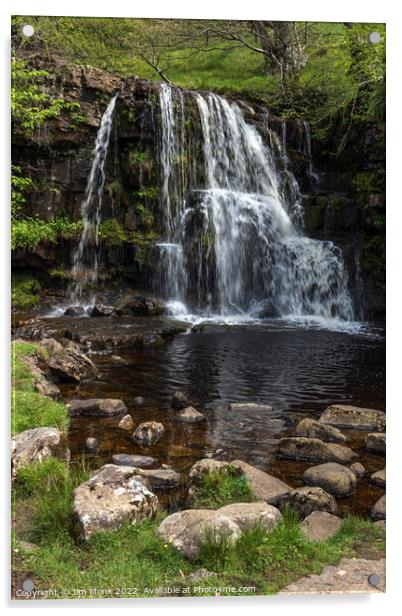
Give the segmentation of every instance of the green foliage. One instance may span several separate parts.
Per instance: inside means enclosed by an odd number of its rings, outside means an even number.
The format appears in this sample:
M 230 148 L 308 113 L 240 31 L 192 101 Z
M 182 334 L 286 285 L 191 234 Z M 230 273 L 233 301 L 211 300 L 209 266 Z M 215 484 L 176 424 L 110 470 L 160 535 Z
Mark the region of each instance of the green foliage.
M 33 189 L 33 183 L 31 178 L 21 176 L 21 168 L 16 165 L 11 165 L 11 214 L 13 219 L 22 208 L 23 204 L 25 203 L 26 199 L 25 193 Z
M 19 248 L 33 248 L 43 242 L 47 244 L 56 244 L 61 239 L 74 239 L 79 237 L 82 231 L 82 221 L 72 222 L 65 218 L 56 219 L 52 221 L 46 221 L 36 218 L 25 218 L 23 219 L 14 219 L 12 222 L 11 245 L 12 250 Z
M 205 473 L 202 477 L 201 484 L 197 490 L 197 495 L 194 504 L 194 508 L 200 508 L 215 509 L 236 502 L 248 502 L 256 500 L 248 480 L 245 476 L 239 475 L 235 468 L 229 466 L 228 468 L 222 471 L 212 471 Z
M 126 235 L 123 228 L 120 224 L 116 219 L 109 219 L 109 220 L 102 222 L 99 227 L 99 239 L 104 242 L 109 246 L 121 246 L 127 239 Z
M 138 191 L 134 192 L 135 196 L 141 199 L 152 199 L 150 200 L 157 198 L 159 193 L 159 188 L 157 187 L 146 187 L 148 188 L 143 188 Z
M 41 289 L 41 285 L 35 277 L 27 274 L 13 273 L 11 281 L 11 289 L 12 293 L 11 295 L 13 308 L 24 310 L 32 308 L 39 302 L 39 297 L 38 293 Z

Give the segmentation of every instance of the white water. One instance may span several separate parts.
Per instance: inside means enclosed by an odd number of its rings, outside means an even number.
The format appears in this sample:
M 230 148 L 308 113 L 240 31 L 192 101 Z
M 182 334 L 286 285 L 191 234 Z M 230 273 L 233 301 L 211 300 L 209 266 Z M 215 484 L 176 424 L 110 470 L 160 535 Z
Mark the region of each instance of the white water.
M 188 199 L 184 202 L 184 186 L 177 174 L 174 162 L 181 153 L 178 136 L 184 127 L 184 107 L 180 107 L 180 115 L 175 113 L 171 88 L 164 83 L 160 90 L 163 136 L 161 158 L 163 170 L 163 201 L 166 220 L 166 243 L 161 243 L 161 255 L 165 258 L 168 275 L 162 290 L 182 317 L 189 304 L 188 319 L 194 321 L 201 318 L 240 321 L 255 320 L 259 308 L 269 302 L 274 316 L 336 322 L 353 320 L 353 308 L 347 285 L 347 277 L 341 252 L 333 243 L 309 239 L 303 234 L 300 192 L 295 178 L 288 166 L 285 125 L 283 125 L 281 152 L 286 165 L 284 171 L 278 168 L 273 147 L 264 143 L 255 126 L 247 123 L 238 105 L 214 94 L 195 94 L 202 129 L 205 176 L 203 189 L 192 193 L 188 186 Z M 285 192 L 283 172 L 289 189 Z M 181 122 L 179 132 L 176 122 Z
M 79 243 L 73 256 L 72 281 L 69 291 L 70 298 L 74 304 L 82 304 L 82 298 L 83 292 L 89 283 L 94 283 L 98 280 L 99 270 L 99 226 L 101 221 L 103 192 L 105 180 L 104 167 L 108 150 L 115 106 L 118 95 L 117 93 L 111 100 L 102 117 L 95 144 L 91 169 L 87 183 L 85 198 L 81 206 L 83 229 Z

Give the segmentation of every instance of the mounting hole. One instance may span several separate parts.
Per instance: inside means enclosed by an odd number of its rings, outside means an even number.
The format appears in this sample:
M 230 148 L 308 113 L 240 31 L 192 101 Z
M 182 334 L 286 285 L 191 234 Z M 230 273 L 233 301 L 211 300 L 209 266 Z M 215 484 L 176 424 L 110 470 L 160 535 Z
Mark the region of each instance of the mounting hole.
M 22 589 L 27 592 L 31 592 L 34 588 L 34 584 L 33 580 L 28 578 L 29 579 L 25 579 L 22 584 Z
M 368 41 L 372 44 L 376 44 L 379 43 L 381 39 L 381 35 L 377 32 L 374 31 L 374 32 L 369 33 L 367 39 L 368 37 Z
M 34 27 L 32 26 L 33 25 L 27 24 L 23 26 L 22 31 L 23 35 L 27 37 L 29 37 L 33 36 L 34 32 Z
M 370 585 L 377 588 L 381 582 L 381 578 L 380 575 L 374 573 L 368 576 L 368 581 Z

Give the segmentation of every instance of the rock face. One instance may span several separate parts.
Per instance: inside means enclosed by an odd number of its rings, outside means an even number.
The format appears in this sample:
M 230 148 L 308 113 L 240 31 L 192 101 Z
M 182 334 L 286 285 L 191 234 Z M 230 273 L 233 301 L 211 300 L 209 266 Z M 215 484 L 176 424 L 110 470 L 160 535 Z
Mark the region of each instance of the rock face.
M 372 433 L 368 434 L 365 440 L 365 447 L 368 452 L 375 453 L 385 455 L 386 451 L 386 433 Z
M 320 487 L 306 487 L 297 488 L 292 490 L 278 501 L 278 507 L 281 508 L 286 505 L 295 510 L 301 518 L 305 518 L 313 512 L 316 511 L 324 511 L 332 514 L 336 514 L 338 510 L 337 504 L 335 498 Z
M 338 429 L 329 425 L 326 425 L 310 418 L 306 418 L 301 420 L 295 430 L 295 435 L 298 436 L 316 438 L 326 442 L 344 443 L 346 440 L 346 436 Z
M 386 495 L 384 495 L 377 501 L 371 510 L 371 517 L 376 520 L 382 520 L 386 519 Z
M 234 460 L 230 465 L 236 469 L 238 469 L 248 478 L 252 490 L 255 496 L 258 500 L 262 500 L 270 504 L 276 504 L 283 495 L 288 494 L 291 490 L 290 486 L 289 486 L 279 479 L 240 460 Z
M 148 298 L 138 295 L 135 296 L 127 295 L 126 296 L 117 301 L 114 312 L 119 315 L 148 316 L 159 316 L 166 313 L 166 308 L 162 301 Z
M 335 463 L 328 463 L 312 467 L 306 470 L 303 475 L 303 479 L 308 485 L 321 487 L 326 491 L 335 496 L 342 497 L 350 495 L 355 491 L 357 483 L 356 477 L 352 470 L 345 466 Z
M 136 522 L 146 518 L 154 517 L 158 504 L 158 498 L 151 492 L 148 480 L 136 474 L 136 469 L 111 465 L 105 465 L 94 474 L 89 480 L 77 487 L 74 493 L 74 502 L 73 509 L 79 538 L 86 541 L 94 534 L 101 531 L 113 531 L 127 521 Z
M 385 488 L 386 486 L 386 470 L 385 468 L 372 474 L 370 478 L 371 483 L 372 483 L 380 487 Z
M 334 535 L 340 528 L 342 521 L 340 518 L 324 511 L 314 511 L 301 522 L 300 527 L 304 534 L 312 541 L 324 541 Z
M 176 410 L 180 410 L 184 409 L 189 406 L 190 406 L 190 401 L 188 397 L 184 393 L 180 391 L 176 391 L 173 396 L 171 404 L 172 408 Z
M 202 422 L 206 420 L 205 416 L 194 408 L 190 406 L 185 408 L 181 411 L 175 419 L 181 423 L 198 423 Z
M 368 409 L 346 405 L 331 405 L 322 414 L 319 420 L 321 423 L 339 427 L 370 430 L 375 429 L 383 430 L 385 423 L 385 413 L 378 410 Z
M 364 467 L 361 463 L 357 462 L 350 465 L 350 470 L 353 472 L 357 479 L 360 479 L 364 477 L 366 473 L 366 471 Z
M 137 427 L 133 435 L 133 440 L 139 444 L 148 446 L 153 445 L 162 437 L 165 431 L 163 424 L 155 421 L 151 421 L 142 423 Z
M 277 455 L 279 457 L 297 460 L 306 460 L 328 462 L 336 462 L 346 464 L 353 462 L 358 457 L 351 449 L 345 446 L 333 443 L 326 443 L 317 438 L 299 437 L 287 437 L 279 440 L 277 448 Z
M 19 470 L 31 464 L 36 462 L 40 463 L 44 460 L 52 456 L 67 460 L 69 459 L 69 452 L 62 434 L 59 430 L 53 427 L 42 427 L 28 430 L 18 434 L 13 437 L 11 445 L 12 461 L 12 475 L 14 478 Z
M 126 414 L 120 421 L 118 425 L 118 427 L 125 430 L 129 430 L 131 431 L 134 427 L 134 422 L 131 416 L 132 415 Z
M 231 403 L 229 406 L 230 410 L 234 412 L 240 412 L 261 413 L 265 413 L 263 412 L 270 413 L 272 410 L 272 406 L 264 404 L 256 403 Z
M 148 456 L 134 455 L 124 454 L 116 454 L 112 456 L 113 464 L 120 466 L 128 466 L 142 468 L 148 468 L 155 465 L 157 461 L 155 458 Z
M 53 375 L 57 377 L 62 381 L 71 382 L 81 382 L 82 379 L 92 379 L 97 377 L 97 369 L 91 360 L 78 349 L 77 345 L 71 342 L 64 348 L 60 343 L 53 339 L 43 339 L 39 344 L 48 352 L 48 357 L 45 361 Z
M 78 400 L 69 400 L 67 404 L 70 416 L 74 417 L 78 416 L 91 417 L 109 417 L 123 414 L 127 411 L 127 407 L 122 400 L 112 399 L 104 399 L 92 398 L 94 399 Z
M 277 509 L 263 502 L 255 503 L 244 503 L 229 505 L 215 511 L 207 510 L 185 510 L 174 514 L 163 520 L 158 529 L 158 536 L 167 543 L 171 543 L 176 549 L 188 558 L 192 559 L 197 556 L 200 543 L 209 531 L 217 541 L 223 537 L 231 542 L 235 542 L 245 530 L 260 524 L 268 531 L 272 530 L 280 520 L 282 516 Z

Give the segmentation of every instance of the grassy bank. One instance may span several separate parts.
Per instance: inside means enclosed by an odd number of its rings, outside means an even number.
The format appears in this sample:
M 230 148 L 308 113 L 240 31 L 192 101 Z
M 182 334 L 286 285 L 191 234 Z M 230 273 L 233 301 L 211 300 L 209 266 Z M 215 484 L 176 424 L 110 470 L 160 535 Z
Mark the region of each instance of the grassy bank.
M 13 490 L 13 574 L 17 580 L 28 576 L 34 580 L 36 590 L 51 591 L 48 597 L 150 596 L 157 594 L 171 594 L 166 587 L 177 588 L 175 595 L 220 594 L 272 594 L 290 582 L 309 573 L 319 573 L 324 565 L 337 563 L 343 557 L 381 558 L 384 550 L 384 533 L 370 522 L 353 517 L 346 519 L 336 536 L 324 542 L 311 542 L 302 534 L 297 520 L 291 511 L 285 511 L 282 522 L 270 534 L 258 527 L 248 530 L 234 546 L 224 539 L 219 541 L 207 533 L 203 538 L 197 560 L 191 563 L 156 536 L 156 529 L 166 513 L 161 511 L 155 520 L 147 520 L 134 525 L 127 524 L 115 532 L 96 534 L 85 544 L 76 542 L 72 510 L 74 488 L 87 479 L 90 472 L 84 463 L 69 466 L 61 460 L 51 458 L 19 471 Z M 23 359 L 41 352 L 36 344 L 21 342 L 15 345 L 13 354 L 14 392 L 13 420 L 15 431 L 43 425 L 66 428 L 67 423 L 66 406 L 55 403 L 34 391 L 34 378 Z M 247 482 L 229 472 L 206 475 L 199 489 L 197 506 L 216 508 L 231 502 L 253 500 L 254 496 Z M 185 577 L 203 566 L 216 575 L 191 583 Z

